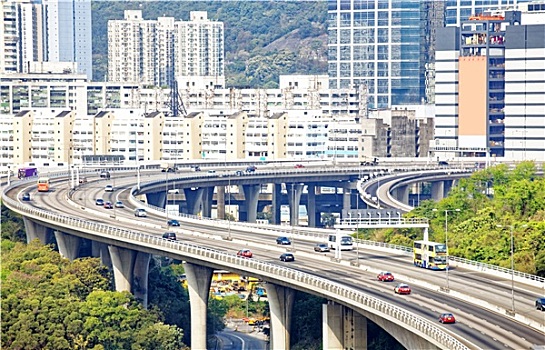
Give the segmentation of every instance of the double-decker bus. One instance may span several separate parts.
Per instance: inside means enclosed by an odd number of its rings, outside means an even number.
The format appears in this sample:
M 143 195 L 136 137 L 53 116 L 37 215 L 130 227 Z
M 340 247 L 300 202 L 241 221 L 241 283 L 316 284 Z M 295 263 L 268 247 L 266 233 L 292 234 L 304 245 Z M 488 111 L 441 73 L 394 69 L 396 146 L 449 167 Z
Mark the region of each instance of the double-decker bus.
M 445 243 L 441 243 L 429 241 L 422 240 L 418 240 L 413 242 L 413 257 L 414 265 L 416 266 L 434 270 L 445 270 L 448 265 L 448 255 L 447 248 Z
M 353 241 L 352 237 L 346 234 L 339 231 L 334 234 L 330 234 L 328 237 L 328 247 L 331 249 L 337 249 L 338 246 L 341 251 L 349 250 L 353 250 Z
M 47 177 L 41 177 L 38 179 L 37 186 L 38 192 L 48 192 L 50 188 L 50 179 Z

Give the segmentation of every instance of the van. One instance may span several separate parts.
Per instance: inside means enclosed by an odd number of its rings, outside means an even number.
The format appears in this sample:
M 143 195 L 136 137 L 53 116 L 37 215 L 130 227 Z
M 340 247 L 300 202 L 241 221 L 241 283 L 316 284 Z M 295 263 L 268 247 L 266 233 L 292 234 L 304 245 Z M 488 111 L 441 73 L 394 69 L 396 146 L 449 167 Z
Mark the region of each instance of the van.
M 147 217 L 147 214 L 145 209 L 141 208 L 137 208 L 136 210 L 135 208 L 134 215 L 137 217 Z
M 103 178 L 110 179 L 110 173 L 107 171 L 101 171 L 100 176 L 100 178 Z

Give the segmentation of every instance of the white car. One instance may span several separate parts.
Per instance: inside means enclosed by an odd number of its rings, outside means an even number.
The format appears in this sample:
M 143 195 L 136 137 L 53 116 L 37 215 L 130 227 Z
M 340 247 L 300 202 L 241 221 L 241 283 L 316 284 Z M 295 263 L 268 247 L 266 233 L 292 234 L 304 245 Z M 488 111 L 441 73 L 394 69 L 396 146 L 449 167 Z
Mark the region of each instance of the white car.
M 170 194 L 179 194 L 180 192 L 180 190 L 178 189 L 169 189 L 168 192 Z
M 114 191 L 114 187 L 111 185 L 106 185 L 104 190 L 107 192 L 112 192 Z
M 147 217 L 147 214 L 145 209 L 141 208 L 137 208 L 136 210 L 135 208 L 134 215 L 137 217 Z

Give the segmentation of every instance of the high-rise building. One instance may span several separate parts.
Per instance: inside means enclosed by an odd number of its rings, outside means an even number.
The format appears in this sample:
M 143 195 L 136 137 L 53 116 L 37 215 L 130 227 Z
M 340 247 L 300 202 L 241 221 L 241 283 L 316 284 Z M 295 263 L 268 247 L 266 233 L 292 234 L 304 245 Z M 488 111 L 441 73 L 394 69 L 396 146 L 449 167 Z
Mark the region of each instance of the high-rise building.
M 205 12 L 190 12 L 190 22 L 175 21 L 173 17 L 160 17 L 156 20 L 143 20 L 141 10 L 125 11 L 124 20 L 112 20 L 108 22 L 108 81 L 115 82 L 127 82 L 148 84 L 158 86 L 173 86 L 175 78 L 193 76 L 210 78 L 216 87 L 224 87 L 224 34 L 223 23 L 209 20 Z
M 482 14 L 486 12 L 501 10 L 516 9 L 517 5 L 526 3 L 533 0 L 446 0 L 445 23 L 448 26 L 455 26 L 459 27 L 461 23 L 468 20 L 470 16 Z
M 342 89 L 365 85 L 368 91 L 368 104 L 371 109 L 389 108 L 394 105 L 419 104 L 426 101 L 426 63 L 430 61 L 429 52 L 433 52 L 434 34 L 428 29 L 442 26 L 443 17 L 442 8 L 436 1 L 418 0 L 328 0 L 328 56 L 329 66 L 328 71 L 330 78 L 329 86 L 333 89 Z
M 545 73 L 545 24 L 524 24 L 520 11 L 506 11 L 501 13 L 477 15 L 462 23 L 460 27 L 446 27 L 439 31 L 436 67 L 436 125 L 433 151 L 446 153 L 446 158 L 457 156 L 488 156 L 513 160 L 545 160 L 545 90 L 543 80 Z M 528 18 L 543 18 L 545 11 L 539 4 L 538 11 L 530 10 L 535 14 L 540 11 L 540 16 L 524 16 Z
M 77 73 L 86 75 L 88 80 L 92 79 L 91 7 L 90 0 L 11 0 L 0 2 L 0 11 L 3 15 L 0 24 L 0 46 L 4 49 L 0 56 L 0 73 L 28 73 L 30 63 L 35 62 L 77 62 Z

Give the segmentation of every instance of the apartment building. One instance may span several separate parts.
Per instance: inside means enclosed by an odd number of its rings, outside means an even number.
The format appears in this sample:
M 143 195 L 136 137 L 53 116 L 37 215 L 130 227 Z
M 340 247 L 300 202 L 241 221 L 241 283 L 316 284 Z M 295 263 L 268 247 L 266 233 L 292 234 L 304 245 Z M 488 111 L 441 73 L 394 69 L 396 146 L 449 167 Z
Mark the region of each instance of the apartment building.
M 223 23 L 209 20 L 206 12 L 198 11 L 190 12 L 190 21 L 177 21 L 172 17 L 160 17 L 156 20 L 144 20 L 140 10 L 127 10 L 124 14 L 124 20 L 108 20 L 108 82 L 122 82 L 139 83 L 148 85 L 172 87 L 178 77 L 190 76 L 195 77 L 204 77 L 223 87 L 224 80 L 224 32 Z
M 460 156 L 471 156 L 543 161 L 545 157 L 545 91 L 543 81 L 545 74 L 545 24 L 523 24 L 521 11 L 505 11 L 500 13 L 478 15 L 462 23 L 461 27 L 446 27 L 439 32 L 440 40 L 437 53 L 436 117 L 435 140 L 431 149 L 446 158 Z M 532 6 L 532 13 L 541 12 L 541 16 L 529 16 L 525 18 L 541 18 L 545 13 L 540 4 L 537 8 Z
M 3 15 L 0 24 L 0 47 L 5 48 L 0 55 L 0 73 L 29 73 L 29 63 L 46 61 L 51 62 L 73 62 L 77 68 L 74 72 L 85 75 L 87 79 L 92 80 L 92 46 L 91 23 L 91 0 L 11 0 L 0 2 L 0 11 Z

